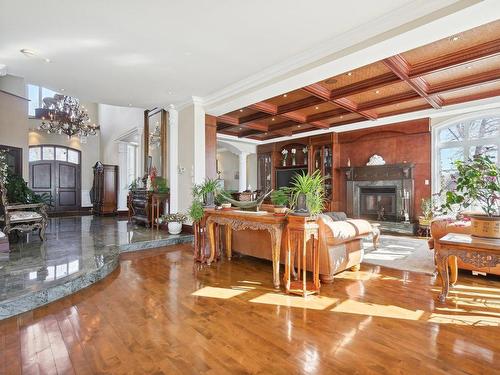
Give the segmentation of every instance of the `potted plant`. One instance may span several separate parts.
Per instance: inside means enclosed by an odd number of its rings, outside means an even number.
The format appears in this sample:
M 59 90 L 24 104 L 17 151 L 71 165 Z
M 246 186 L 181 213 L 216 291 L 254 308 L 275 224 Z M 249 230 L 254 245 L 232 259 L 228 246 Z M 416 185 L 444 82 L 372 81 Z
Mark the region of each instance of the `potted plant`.
M 442 207 L 445 211 L 457 206 L 466 209 L 474 205 L 478 205 L 484 213 L 482 214 L 473 214 L 469 215 L 472 222 L 472 235 L 475 236 L 500 239 L 500 168 L 486 154 L 478 154 L 464 161 L 460 160 L 454 161 L 458 174 L 455 179 L 456 185 L 455 191 L 446 191 L 446 200 Z
M 315 216 L 322 212 L 324 205 L 324 179 L 318 169 L 312 175 L 303 173 L 295 175 L 292 181 L 292 185 L 289 189 L 290 193 L 290 199 L 291 205 L 294 209 L 294 214 L 306 216 Z
M 421 203 L 421 210 L 422 214 L 419 218 L 419 225 L 424 226 L 429 226 L 431 221 L 433 217 L 434 208 L 433 205 L 433 199 L 431 198 L 422 198 Z
M 167 194 L 169 191 L 168 183 L 166 179 L 162 177 L 155 177 L 152 181 L 151 183 L 153 191 L 158 194 Z
M 285 215 L 287 211 L 287 205 L 289 201 L 288 191 L 284 188 L 279 188 L 281 189 L 276 190 L 271 193 L 271 202 L 273 203 L 274 207 L 274 213 L 277 215 Z
M 223 209 L 227 209 L 231 208 L 231 204 L 226 197 L 230 195 L 230 193 L 224 190 L 220 190 L 222 191 L 219 191 L 215 198 L 215 202 L 216 206 L 220 206 Z
M 179 213 L 175 213 L 173 214 L 166 215 L 163 217 L 163 221 L 168 223 L 168 232 L 171 234 L 177 234 L 181 233 L 182 229 L 182 224 L 187 220 L 187 216 L 184 214 Z
M 209 179 L 205 179 L 203 183 L 198 185 L 195 185 L 193 189 L 193 194 L 197 196 L 202 198 L 204 206 L 209 207 L 215 205 L 215 198 L 221 191 L 220 185 L 218 179 L 213 179 L 207 178 Z

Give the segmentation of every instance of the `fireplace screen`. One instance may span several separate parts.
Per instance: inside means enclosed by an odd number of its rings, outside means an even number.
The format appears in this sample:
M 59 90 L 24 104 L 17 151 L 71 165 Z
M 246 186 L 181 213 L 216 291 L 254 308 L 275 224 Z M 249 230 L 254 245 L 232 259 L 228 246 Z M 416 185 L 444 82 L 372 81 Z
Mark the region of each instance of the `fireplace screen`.
M 371 186 L 369 187 L 361 187 L 359 191 L 360 213 L 360 217 L 368 219 L 381 220 L 389 220 L 393 221 L 397 218 L 396 195 L 396 186 L 385 186 L 381 187 Z

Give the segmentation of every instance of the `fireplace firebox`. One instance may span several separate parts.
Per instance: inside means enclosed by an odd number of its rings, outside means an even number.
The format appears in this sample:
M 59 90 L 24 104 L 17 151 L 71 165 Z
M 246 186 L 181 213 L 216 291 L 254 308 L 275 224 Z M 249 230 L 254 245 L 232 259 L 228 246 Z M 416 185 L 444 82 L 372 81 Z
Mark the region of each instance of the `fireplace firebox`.
M 365 186 L 359 188 L 359 215 L 361 218 L 375 220 L 383 220 L 396 221 L 397 215 L 396 186 Z

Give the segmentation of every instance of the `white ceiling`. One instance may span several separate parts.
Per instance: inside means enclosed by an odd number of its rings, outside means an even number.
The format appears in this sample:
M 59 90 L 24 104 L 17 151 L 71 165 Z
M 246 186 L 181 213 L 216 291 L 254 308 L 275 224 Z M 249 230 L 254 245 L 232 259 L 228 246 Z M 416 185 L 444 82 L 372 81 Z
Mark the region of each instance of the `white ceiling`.
M 456 0 L 381 0 L 374 1 L 290 0 L 154 0 L 145 1 L 129 0 L 32 1 L 0 0 L 0 64 L 6 64 L 9 74 L 25 77 L 27 82 L 43 85 L 58 91 L 64 88 L 65 92 L 85 100 L 117 105 L 144 107 L 183 103 L 194 96 L 204 97 L 246 78 L 319 46 L 348 32 L 384 18 L 387 29 L 403 21 L 395 15 L 404 12 L 407 18 L 422 16 L 422 7 L 428 12 L 450 5 Z M 28 58 L 19 52 L 23 47 L 37 51 L 39 58 Z M 375 31 L 370 27 L 365 28 L 366 39 L 370 38 Z M 51 59 L 50 63 L 44 62 L 42 58 Z

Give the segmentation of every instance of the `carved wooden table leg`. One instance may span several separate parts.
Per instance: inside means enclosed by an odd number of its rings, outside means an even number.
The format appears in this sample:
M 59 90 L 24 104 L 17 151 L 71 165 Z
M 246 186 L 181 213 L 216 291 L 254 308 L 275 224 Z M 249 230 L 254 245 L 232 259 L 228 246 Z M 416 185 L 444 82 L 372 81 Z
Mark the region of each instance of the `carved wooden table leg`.
M 438 271 L 442 284 L 442 291 L 438 298 L 441 303 L 445 303 L 446 299 L 448 295 L 449 289 L 448 258 L 448 254 L 444 255 L 437 252 L 436 257 Z
M 456 284 L 458 277 L 458 266 L 457 257 L 455 256 L 449 256 L 448 260 L 448 264 L 450 269 L 450 282 L 451 286 L 454 286 Z
M 379 224 L 372 224 L 372 238 L 374 249 L 378 249 L 380 238 L 380 231 Z
M 281 244 L 282 230 L 281 226 L 274 226 L 268 230 L 271 236 L 272 248 L 273 270 L 273 282 L 274 288 L 279 289 L 280 287 L 280 279 L 279 275 L 280 261 L 280 252 Z
M 215 231 L 215 227 L 216 223 L 215 222 L 211 220 L 207 220 L 207 226 L 210 245 L 210 256 L 207 261 L 207 264 L 210 265 L 214 260 L 216 253 L 216 246 Z
M 230 225 L 226 225 L 225 229 L 226 251 L 228 259 L 229 260 L 231 260 L 232 256 L 232 242 L 231 244 L 232 238 L 232 229 Z

